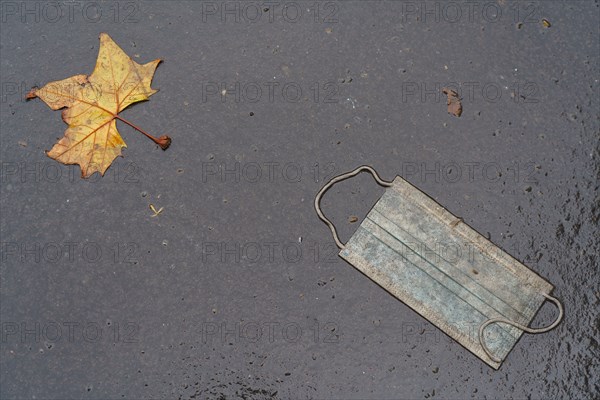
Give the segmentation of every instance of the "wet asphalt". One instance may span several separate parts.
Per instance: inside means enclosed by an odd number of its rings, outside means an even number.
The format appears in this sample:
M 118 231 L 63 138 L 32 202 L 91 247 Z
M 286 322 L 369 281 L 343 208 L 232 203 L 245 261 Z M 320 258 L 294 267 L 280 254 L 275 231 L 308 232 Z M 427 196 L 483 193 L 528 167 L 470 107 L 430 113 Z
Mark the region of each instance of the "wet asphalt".
M 101 1 L 96 3 L 2 1 L 0 47 L 1 99 L 1 315 L 0 398 L 54 399 L 187 398 L 266 399 L 477 399 L 481 398 L 592 399 L 600 396 L 599 155 L 599 1 L 420 2 L 403 1 L 287 2 Z M 523 336 L 496 372 L 337 256 L 334 240 L 313 209 L 313 197 L 326 181 L 361 164 L 371 164 L 386 180 L 401 175 L 555 286 L 554 293 L 565 305 L 565 319 L 553 332 Z M 30 87 L 93 71 L 101 32 L 107 32 L 137 63 L 162 58 L 152 85 L 161 90 L 149 100 L 124 110 L 120 115 L 157 136 L 168 133 L 174 141 L 165 152 L 128 126 L 117 123 L 127 147 L 104 176 L 81 180 L 79 167 L 59 164 L 44 154 L 66 130 L 59 113 L 38 100 L 23 100 Z M 327 192 L 322 207 L 335 222 L 345 242 L 384 191 L 364 174 Z M 464 110 L 460 118 L 448 114 L 442 87 L 457 88 Z M 546 303 L 531 325 L 549 325 L 557 311 Z

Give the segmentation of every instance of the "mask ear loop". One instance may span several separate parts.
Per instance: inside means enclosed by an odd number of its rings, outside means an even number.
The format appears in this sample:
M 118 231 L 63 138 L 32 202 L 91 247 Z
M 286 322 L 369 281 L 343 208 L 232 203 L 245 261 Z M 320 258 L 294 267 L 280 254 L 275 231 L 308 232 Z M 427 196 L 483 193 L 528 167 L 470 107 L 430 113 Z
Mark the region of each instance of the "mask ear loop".
M 562 304 L 558 299 L 544 293 L 541 294 L 548 300 L 552 301 L 557 307 L 559 311 L 559 314 L 556 320 L 549 326 L 542 328 L 533 328 L 527 327 L 506 319 L 500 318 L 493 318 L 488 320 L 481 325 L 479 329 L 479 342 L 485 352 L 490 359 L 499 363 L 503 361 L 497 358 L 491 354 L 490 350 L 485 343 L 484 338 L 484 331 L 487 326 L 494 323 L 504 323 L 512 326 L 524 331 L 525 332 L 533 334 L 543 333 L 551 330 L 557 326 L 561 322 L 564 315 L 564 310 Z
M 331 221 L 325 217 L 320 207 L 320 202 L 322 197 L 327 190 L 331 188 L 334 184 L 357 175 L 362 171 L 366 171 L 370 172 L 379 185 L 386 187 L 390 187 L 393 183 L 382 180 L 374 169 L 369 166 L 363 165 L 352 171 L 342 174 L 331 179 L 317 194 L 315 198 L 314 205 L 317 214 L 321 220 L 327 224 L 331 231 L 337 246 L 342 250 L 345 246 L 339 238 L 335 227 Z

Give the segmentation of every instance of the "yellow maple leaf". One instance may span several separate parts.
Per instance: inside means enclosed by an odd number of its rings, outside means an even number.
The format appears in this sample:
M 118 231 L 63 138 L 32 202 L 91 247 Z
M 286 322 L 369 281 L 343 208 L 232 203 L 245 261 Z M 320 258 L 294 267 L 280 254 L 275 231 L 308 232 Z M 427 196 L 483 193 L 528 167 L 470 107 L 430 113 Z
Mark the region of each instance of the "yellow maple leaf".
M 48 156 L 64 164 L 80 164 L 82 177 L 86 178 L 98 171 L 102 176 L 117 156 L 121 156 L 121 148 L 127 147 L 116 127 L 117 119 L 131 126 L 151 139 L 165 151 L 172 141 L 167 135 L 155 138 L 117 114 L 133 103 L 146 100 L 158 90 L 151 89 L 151 83 L 156 67 L 162 60 L 158 59 L 142 65 L 133 61 L 105 32 L 100 37 L 100 47 L 95 69 L 91 75 L 76 75 L 63 80 L 51 82 L 40 88 L 34 88 L 27 94 L 27 99 L 39 98 L 54 110 L 65 108 L 61 116 L 68 125 L 65 135 L 47 152 Z

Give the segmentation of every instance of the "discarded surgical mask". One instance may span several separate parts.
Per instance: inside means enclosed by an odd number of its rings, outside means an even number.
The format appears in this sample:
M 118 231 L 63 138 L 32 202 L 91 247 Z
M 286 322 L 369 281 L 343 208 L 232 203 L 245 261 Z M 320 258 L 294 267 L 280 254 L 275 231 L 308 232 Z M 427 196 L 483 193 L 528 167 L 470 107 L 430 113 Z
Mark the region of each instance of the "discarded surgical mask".
M 499 248 L 425 194 L 399 176 L 392 182 L 383 181 L 371 167 L 362 166 L 352 171 L 334 178 L 322 188 L 315 198 L 315 208 L 319 216 L 329 227 L 344 259 L 492 367 L 498 369 L 523 332 L 534 333 L 547 332 L 559 324 L 563 315 L 563 307 L 557 299 L 550 295 L 554 286 Z M 387 189 L 346 244 L 341 243 L 334 226 L 323 214 L 320 207 L 321 196 L 334 184 L 356 175 L 362 171 L 369 171 L 378 183 Z M 560 311 L 555 322 L 544 328 L 529 328 L 528 326 L 546 299 L 554 302 Z

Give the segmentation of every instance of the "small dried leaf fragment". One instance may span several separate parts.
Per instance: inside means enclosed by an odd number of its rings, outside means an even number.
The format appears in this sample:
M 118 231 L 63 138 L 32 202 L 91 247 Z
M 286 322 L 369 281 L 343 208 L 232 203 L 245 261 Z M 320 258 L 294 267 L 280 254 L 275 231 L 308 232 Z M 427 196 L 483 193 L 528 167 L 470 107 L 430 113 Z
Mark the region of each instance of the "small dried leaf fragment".
M 117 114 L 133 103 L 146 100 L 158 90 L 151 89 L 151 82 L 156 68 L 162 60 L 158 59 L 142 65 L 133 61 L 105 32 L 100 37 L 100 47 L 95 68 L 91 75 L 76 75 L 63 80 L 51 82 L 40 88 L 32 88 L 26 98 L 31 99 L 38 97 L 54 110 L 65 108 L 62 113 L 62 118 L 68 126 L 63 137 L 47 152 L 48 156 L 64 164 L 80 164 L 82 177 L 86 178 L 98 171 L 102 176 L 117 156 L 121 156 L 121 148 L 127 147 L 116 127 L 116 118 L 144 134 L 165 150 L 170 145 L 171 139 L 167 136 L 153 137 Z
M 451 89 L 447 88 L 443 88 L 443 93 L 447 95 L 447 112 L 457 117 L 460 117 L 462 113 L 462 105 L 459 96 L 457 92 Z

